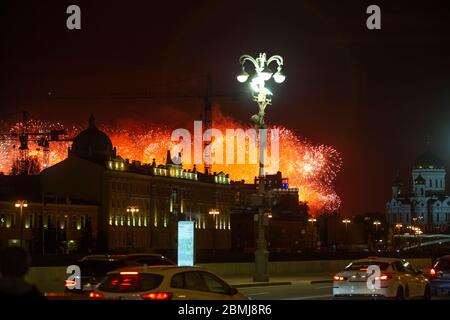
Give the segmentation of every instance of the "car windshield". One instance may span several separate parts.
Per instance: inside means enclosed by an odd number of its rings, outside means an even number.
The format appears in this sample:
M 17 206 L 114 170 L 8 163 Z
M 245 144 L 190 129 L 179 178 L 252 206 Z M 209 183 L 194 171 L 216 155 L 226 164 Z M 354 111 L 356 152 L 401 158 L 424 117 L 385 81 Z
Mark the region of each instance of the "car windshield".
M 81 276 L 94 276 L 92 277 L 101 276 L 105 276 L 108 272 L 113 271 L 119 268 L 126 266 L 125 262 L 118 260 L 108 261 L 110 260 L 87 260 L 79 262 L 79 264 L 81 271 Z
M 442 258 L 438 260 L 434 267 L 439 270 L 444 271 L 449 271 L 450 269 L 450 259 L 444 258 Z
M 345 269 L 345 270 L 352 271 L 358 270 L 363 271 L 367 271 L 368 267 L 372 265 L 377 265 L 380 269 L 380 270 L 384 271 L 389 267 L 389 263 L 384 262 L 370 261 L 361 261 L 359 262 L 353 262 L 348 265 Z
M 161 283 L 163 279 L 163 275 L 153 274 L 111 274 L 103 281 L 99 287 L 100 291 L 111 292 L 139 292 L 152 290 L 157 288 Z

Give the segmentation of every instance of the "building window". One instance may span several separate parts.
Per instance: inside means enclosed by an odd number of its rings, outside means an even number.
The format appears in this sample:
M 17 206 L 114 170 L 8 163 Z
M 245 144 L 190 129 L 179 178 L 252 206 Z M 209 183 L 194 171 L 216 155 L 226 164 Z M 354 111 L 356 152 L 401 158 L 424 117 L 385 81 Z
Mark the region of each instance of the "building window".
M 70 227 L 72 230 L 76 230 L 77 228 L 77 218 L 74 214 L 71 219 L 71 223 Z
M 119 216 L 115 210 L 114 208 L 113 213 L 113 215 L 114 225 L 117 226 L 119 225 Z
M 435 179 L 435 186 L 437 189 L 438 185 L 438 181 L 439 180 Z

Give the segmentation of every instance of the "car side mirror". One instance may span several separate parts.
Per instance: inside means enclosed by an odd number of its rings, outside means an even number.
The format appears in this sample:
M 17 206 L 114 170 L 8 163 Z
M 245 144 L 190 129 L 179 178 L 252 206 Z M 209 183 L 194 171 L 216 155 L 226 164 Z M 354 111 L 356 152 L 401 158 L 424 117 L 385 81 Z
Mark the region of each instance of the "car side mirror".
M 238 290 L 236 288 L 232 287 L 230 287 L 229 294 L 230 295 L 234 295 L 238 293 Z

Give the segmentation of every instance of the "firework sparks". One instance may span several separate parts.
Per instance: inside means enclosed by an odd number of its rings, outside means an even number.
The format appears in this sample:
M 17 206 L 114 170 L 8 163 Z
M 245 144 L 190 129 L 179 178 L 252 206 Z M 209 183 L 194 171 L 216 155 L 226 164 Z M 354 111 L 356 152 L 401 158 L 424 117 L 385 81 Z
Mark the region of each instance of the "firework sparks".
M 334 183 L 337 173 L 341 170 L 342 161 L 340 155 L 334 148 L 324 145 L 318 145 L 296 135 L 293 131 L 283 127 L 271 127 L 270 129 L 278 129 L 280 140 L 280 170 L 289 180 L 289 186 L 299 188 L 299 200 L 307 202 L 313 215 L 326 211 L 332 211 L 339 208 L 341 201 L 334 189 Z M 172 131 L 169 127 L 151 127 L 137 124 L 130 128 L 117 128 L 110 126 L 101 127 L 111 138 L 113 145 L 117 147 L 117 153 L 124 158 L 150 163 L 154 159 L 159 163 L 163 162 L 167 150 L 172 148 L 175 144 L 170 140 Z M 258 164 L 213 164 L 213 171 L 222 171 L 230 174 L 231 179 L 252 182 L 258 171 Z M 0 143 L 0 172 L 9 173 L 14 159 L 18 156 L 18 141 L 7 136 L 2 136 Z M 54 165 L 67 157 L 67 151 L 72 142 L 50 142 L 50 147 L 48 153 L 48 165 Z M 214 127 L 224 132 L 228 129 L 243 127 L 234 120 L 219 114 L 214 114 Z M 49 123 L 32 120 L 28 124 L 28 131 L 33 132 L 44 132 L 56 129 L 60 129 L 64 126 L 59 123 Z M 41 161 L 41 169 L 45 168 L 43 148 L 30 136 L 29 147 L 29 155 L 38 157 Z M 12 126 L 1 125 L 4 132 L 18 132 L 21 125 L 17 123 Z M 82 129 L 73 125 L 68 131 L 68 136 L 73 137 Z M 213 140 L 213 149 L 223 141 Z M 199 170 L 203 170 L 201 166 L 197 166 Z

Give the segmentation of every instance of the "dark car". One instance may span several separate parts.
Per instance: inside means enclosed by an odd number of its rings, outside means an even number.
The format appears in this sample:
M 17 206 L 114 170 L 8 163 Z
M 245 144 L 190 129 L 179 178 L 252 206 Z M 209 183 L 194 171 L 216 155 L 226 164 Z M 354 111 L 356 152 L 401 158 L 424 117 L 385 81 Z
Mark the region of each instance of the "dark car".
M 432 293 L 434 295 L 450 295 L 450 255 L 446 256 L 440 257 L 429 271 L 427 275 L 426 275 L 430 282 Z
M 80 267 L 81 274 L 80 278 L 81 284 L 80 283 L 81 289 L 77 289 L 74 285 L 75 283 L 71 281 L 66 281 L 66 291 L 69 292 L 79 294 L 88 294 L 96 289 L 99 284 L 106 276 L 108 272 L 121 268 L 126 267 L 141 266 L 145 265 L 149 266 L 170 265 L 176 265 L 174 262 L 160 254 L 130 254 L 128 255 L 90 255 L 85 257 L 78 261 L 77 265 Z

